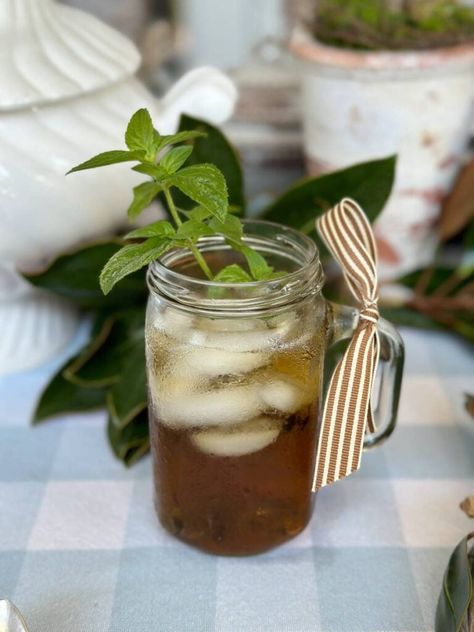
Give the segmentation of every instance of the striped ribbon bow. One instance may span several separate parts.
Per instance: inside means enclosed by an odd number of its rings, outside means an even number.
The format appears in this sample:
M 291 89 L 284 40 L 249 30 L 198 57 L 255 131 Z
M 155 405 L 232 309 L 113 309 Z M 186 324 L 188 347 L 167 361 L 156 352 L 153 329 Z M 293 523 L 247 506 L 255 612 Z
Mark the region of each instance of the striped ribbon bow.
M 363 211 L 354 200 L 346 198 L 316 221 L 316 228 L 329 250 L 342 268 L 346 282 L 360 305 L 360 318 L 352 339 L 344 355 L 337 365 L 330 382 L 322 418 L 313 485 L 313 491 L 347 476 L 359 468 L 366 426 L 373 433 L 374 425 L 370 402 L 374 377 L 379 355 L 379 341 L 377 329 L 379 314 L 377 305 L 378 295 L 376 266 L 377 258 L 374 236 L 370 225 Z

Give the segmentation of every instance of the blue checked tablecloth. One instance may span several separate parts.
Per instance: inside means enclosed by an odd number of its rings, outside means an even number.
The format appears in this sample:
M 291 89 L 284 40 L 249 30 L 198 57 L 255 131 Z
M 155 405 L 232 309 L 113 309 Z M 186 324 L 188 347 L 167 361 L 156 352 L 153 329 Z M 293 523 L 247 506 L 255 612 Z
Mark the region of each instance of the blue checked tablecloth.
M 463 409 L 463 394 L 474 390 L 474 358 L 465 344 L 447 335 L 404 330 L 408 361 L 397 431 L 382 448 L 365 454 L 361 472 L 320 492 L 312 522 L 301 536 L 271 553 L 249 558 L 218 558 L 203 554 L 175 541 L 158 526 L 153 512 L 149 457 L 128 471 L 112 457 L 106 444 L 103 413 L 67 417 L 32 429 L 29 422 L 36 396 L 63 358 L 38 370 L 0 378 L 0 596 L 12 599 L 25 615 L 32 632 L 372 632 L 417 632 L 433 630 L 433 619 L 442 576 L 452 548 L 474 525 L 459 508 L 460 501 L 474 492 L 474 423 Z

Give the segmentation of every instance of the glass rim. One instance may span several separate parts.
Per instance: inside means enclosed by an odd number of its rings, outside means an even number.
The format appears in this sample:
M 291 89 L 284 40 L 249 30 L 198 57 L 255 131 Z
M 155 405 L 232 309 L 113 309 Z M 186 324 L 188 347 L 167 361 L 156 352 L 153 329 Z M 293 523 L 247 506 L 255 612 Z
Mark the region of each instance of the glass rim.
M 234 287 L 246 287 L 250 288 L 272 283 L 275 279 L 243 282 L 217 282 L 212 280 L 199 278 L 184 274 L 173 269 L 165 265 L 161 260 L 174 253 L 189 253 L 190 251 L 186 249 L 175 249 L 153 261 L 149 264 L 149 268 L 164 269 L 167 275 L 203 286 L 212 287 L 217 287 L 221 286 L 229 288 Z M 265 220 L 253 219 L 245 219 L 241 221 L 246 226 L 254 225 L 273 228 L 295 236 L 303 242 L 312 253 L 309 260 L 299 268 L 293 271 L 283 273 L 280 279 L 290 278 L 299 275 L 305 268 L 309 268 L 313 264 L 320 265 L 319 255 L 319 251 L 314 241 L 309 237 L 297 229 L 275 222 Z M 220 237 L 220 236 L 201 237 L 197 243 L 198 248 Z M 247 236 L 252 236 L 252 233 L 247 233 Z M 221 237 L 224 246 L 224 241 Z
M 182 305 L 196 308 L 199 302 L 195 297 L 201 295 L 200 308 L 232 310 L 239 303 L 252 309 L 261 308 L 264 303 L 270 305 L 284 304 L 303 297 L 310 293 L 316 293 L 321 291 L 324 279 L 317 246 L 312 239 L 300 231 L 282 224 L 265 220 L 249 219 L 244 221 L 244 239 L 258 251 L 265 252 L 273 252 L 295 262 L 298 268 L 284 273 L 275 279 L 240 282 L 241 283 L 216 281 L 194 277 L 168 266 L 190 257 L 189 249 L 173 249 L 148 265 L 147 282 L 150 292 Z M 200 238 L 196 245 L 201 252 L 232 250 L 222 235 L 213 235 Z M 250 297 L 208 298 L 207 293 L 210 288 L 232 291 L 248 292 Z

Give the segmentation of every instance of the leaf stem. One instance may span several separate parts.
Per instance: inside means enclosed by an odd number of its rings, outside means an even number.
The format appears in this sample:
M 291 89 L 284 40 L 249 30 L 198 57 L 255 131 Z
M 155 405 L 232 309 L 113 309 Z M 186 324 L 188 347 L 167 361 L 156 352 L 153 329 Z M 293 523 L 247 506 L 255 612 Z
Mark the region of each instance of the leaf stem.
M 190 243 L 189 247 L 201 269 L 209 280 L 213 280 L 213 274 L 199 250 L 194 244 Z M 182 226 L 182 221 L 179 216 L 177 208 L 172 198 L 169 188 L 165 187 L 163 190 L 165 197 L 169 207 L 170 212 L 177 227 Z
M 173 218 L 173 219 L 178 227 L 182 224 L 182 222 L 179 216 L 178 212 L 171 195 L 169 188 L 165 187 L 164 186 L 163 190 L 165 197 L 169 207 L 170 212 Z
M 199 265 L 209 280 L 213 280 L 213 274 L 204 258 L 197 247 L 194 245 L 190 245 L 189 247 L 197 261 Z

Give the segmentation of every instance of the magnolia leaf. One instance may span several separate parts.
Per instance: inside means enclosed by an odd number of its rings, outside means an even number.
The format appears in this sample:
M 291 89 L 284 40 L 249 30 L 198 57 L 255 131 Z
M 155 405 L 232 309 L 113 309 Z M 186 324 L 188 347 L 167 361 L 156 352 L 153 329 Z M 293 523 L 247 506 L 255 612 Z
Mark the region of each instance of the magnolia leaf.
M 171 135 L 159 136 L 159 142 L 157 138 L 158 147 L 160 150 L 166 147 L 166 146 L 178 144 L 188 141 L 204 137 L 207 136 L 205 132 L 197 130 L 191 130 L 189 131 L 180 131 L 175 134 Z
M 470 414 L 470 416 L 474 418 L 474 395 L 466 393 L 465 396 L 465 407 L 466 411 Z
M 461 171 L 450 193 L 444 202 L 439 227 L 439 235 L 441 240 L 445 241 L 453 237 L 466 227 L 468 224 L 474 220 L 474 158 Z
M 107 394 L 107 407 L 113 424 L 122 429 L 135 418 L 137 414 L 146 408 L 147 404 L 146 374 L 144 329 L 142 325 L 141 332 L 141 337 L 137 335 L 135 339 L 131 340 L 127 355 L 124 358 L 123 365 L 118 380 L 112 385 Z
M 162 187 L 158 183 L 151 181 L 153 182 L 144 182 L 138 185 L 133 188 L 133 200 L 127 211 L 128 217 L 132 220 L 136 218 L 142 211 L 150 205 L 153 200 L 161 190 Z
M 107 428 L 107 432 L 110 444 L 115 455 L 119 459 L 127 466 L 131 466 L 149 451 L 150 446 L 148 420 L 148 415 L 147 410 L 143 410 L 133 418 L 127 426 L 120 428 L 115 425 L 109 416 Z
M 103 152 L 76 166 L 69 170 L 66 175 L 79 171 L 130 161 L 138 161 L 144 158 L 144 151 L 113 150 L 111 151 Z
M 469 607 L 474 597 L 473 592 L 473 581 L 474 559 L 469 559 L 468 550 L 468 543 L 470 538 L 474 537 L 474 533 L 463 538 L 454 550 L 450 558 L 444 577 L 442 590 L 439 599 L 436 615 L 435 632 L 460 632 L 461 628 L 467 631 L 471 630 L 466 621 L 469 616 Z
M 125 235 L 123 239 L 131 239 L 155 237 L 173 237 L 175 234 L 175 228 L 166 220 L 160 220 L 150 224 L 133 230 Z
M 139 244 L 126 245 L 113 255 L 106 263 L 100 275 L 100 285 L 105 295 L 109 293 L 116 283 L 128 275 L 139 270 L 160 256 L 170 248 L 172 243 L 169 238 L 161 237 L 153 237 Z
M 231 264 L 222 269 L 214 278 L 214 282 L 229 283 L 241 283 L 250 282 L 253 280 L 250 276 L 242 267 L 237 264 Z
M 474 495 L 465 498 L 460 504 L 460 509 L 470 518 L 474 518 Z
M 131 305 L 144 301 L 147 294 L 145 281 L 142 273 L 136 273 L 125 278 L 105 297 L 99 287 L 99 276 L 106 262 L 121 249 L 122 245 L 119 240 L 112 241 L 93 243 L 60 255 L 44 270 L 24 275 L 27 280 L 35 286 L 52 292 L 63 298 L 71 301 L 80 307 L 85 309 Z
M 194 144 L 194 150 L 192 155 L 189 159 L 188 164 L 212 163 L 218 167 L 223 174 L 227 184 L 229 203 L 235 207 L 238 207 L 241 211 L 245 209 L 245 198 L 242 168 L 236 151 L 223 133 L 216 127 L 204 121 L 185 115 L 181 115 L 179 130 L 194 130 L 202 133 L 203 138 L 198 138 Z
M 145 311 L 144 306 L 112 314 L 103 324 L 103 327 L 79 355 L 75 361 L 65 370 L 65 377 L 70 381 L 86 387 L 93 387 L 108 386 L 120 380 L 121 373 L 130 353 L 134 348 L 137 340 L 143 339 Z
M 371 222 L 375 220 L 385 205 L 391 193 L 395 175 L 396 157 L 392 156 L 387 158 L 368 162 L 314 178 L 306 179 L 293 186 L 265 209 L 262 214 L 262 218 L 295 227 L 313 236 L 323 252 L 327 252 L 314 229 L 314 222 L 316 218 L 339 202 L 342 197 L 350 197 L 358 202 Z
M 193 219 L 191 219 L 180 225 L 176 233 L 176 239 L 190 239 L 194 241 L 203 236 L 215 234 L 215 231 L 206 224 Z
M 77 358 L 77 356 L 68 360 L 58 371 L 43 391 L 37 404 L 33 417 L 33 423 L 36 424 L 54 416 L 83 411 L 87 411 L 103 407 L 105 404 L 105 390 L 101 388 L 83 388 L 65 379 L 64 374 L 68 368 Z
M 149 156 L 154 158 L 156 151 L 154 147 L 154 139 L 155 137 L 153 125 L 151 117 L 147 109 L 143 108 L 135 112 L 129 122 L 125 134 L 125 141 L 129 150 L 144 150 Z
M 408 307 L 386 307 L 382 305 L 380 307 L 381 315 L 394 324 L 425 329 L 440 330 L 444 328 L 437 322 L 425 315 Z
M 169 174 L 173 174 L 184 164 L 191 154 L 193 150 L 193 147 L 188 145 L 188 146 L 177 147 L 172 149 L 161 158 L 160 162 L 160 166 Z
M 190 198 L 206 209 L 215 217 L 223 221 L 226 217 L 228 206 L 228 199 L 226 183 L 223 174 L 218 168 L 211 164 L 199 164 L 185 167 L 167 179 L 167 183 L 176 187 Z

